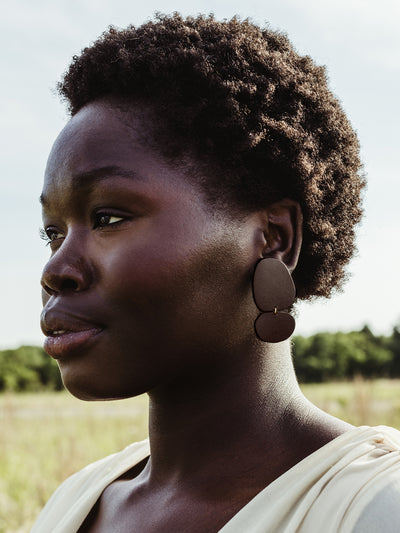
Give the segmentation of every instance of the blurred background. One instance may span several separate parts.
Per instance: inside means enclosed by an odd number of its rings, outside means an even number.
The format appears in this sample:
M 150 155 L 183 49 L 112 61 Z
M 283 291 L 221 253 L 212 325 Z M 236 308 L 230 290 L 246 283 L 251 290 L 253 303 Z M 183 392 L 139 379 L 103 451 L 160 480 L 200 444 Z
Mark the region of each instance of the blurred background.
M 68 119 L 63 105 L 55 94 L 54 87 L 74 55 L 96 38 L 111 24 L 120 27 L 145 22 L 157 11 L 167 13 L 178 11 L 184 15 L 213 12 L 219 20 L 237 15 L 287 33 L 299 53 L 309 55 L 319 64 L 327 66 L 331 89 L 339 98 L 359 136 L 368 184 L 365 194 L 365 215 L 358 233 L 358 253 L 349 266 L 350 277 L 342 292 L 329 300 L 299 304 L 294 349 L 295 365 L 304 391 L 309 398 L 322 408 L 356 425 L 382 423 L 400 428 L 400 324 L 399 281 L 400 250 L 398 234 L 400 227 L 398 167 L 396 159 L 400 142 L 400 4 L 395 0 L 338 0 L 334 2 L 283 0 L 189 0 L 136 2 L 123 0 L 1 0 L 0 55 L 2 79 L 0 86 L 1 121 L 0 125 L 1 171 L 0 277 L 2 284 L 0 307 L 0 533 L 27 532 L 39 510 L 59 483 L 73 472 L 90 462 L 145 436 L 147 431 L 146 399 L 141 397 L 120 402 L 85 404 L 63 392 L 57 366 L 41 349 L 42 337 L 39 326 L 40 302 L 40 273 L 49 253 L 38 233 L 42 218 L 38 201 L 47 157 L 53 141 Z
M 314 58 L 316 62 L 327 66 L 331 88 L 341 101 L 360 139 L 368 186 L 365 196 L 365 217 L 359 229 L 358 252 L 349 269 L 351 276 L 342 293 L 329 300 L 299 305 L 297 333 L 306 335 L 323 330 L 329 331 L 359 329 L 366 323 L 376 333 L 387 334 L 400 319 L 398 276 L 400 257 L 398 232 L 400 224 L 398 169 L 400 102 L 400 4 L 395 0 L 339 0 L 332 2 L 284 0 L 218 1 L 149 0 L 145 2 L 117 0 L 3 0 L 0 37 L 2 83 L 0 87 L 1 122 L 0 137 L 2 170 L 0 174 L 1 203 L 2 207 L 0 278 L 3 282 L 0 304 L 0 348 L 16 347 L 22 344 L 41 344 L 42 338 L 38 324 L 41 305 L 39 285 L 40 273 L 49 251 L 38 236 L 41 219 L 38 201 L 46 159 L 53 141 L 67 120 L 65 108 L 54 93 L 55 85 L 75 54 L 97 37 L 111 24 L 121 27 L 144 22 L 156 11 L 168 13 L 177 10 L 184 14 L 215 13 L 217 18 L 229 18 L 236 14 L 287 32 L 298 51 Z

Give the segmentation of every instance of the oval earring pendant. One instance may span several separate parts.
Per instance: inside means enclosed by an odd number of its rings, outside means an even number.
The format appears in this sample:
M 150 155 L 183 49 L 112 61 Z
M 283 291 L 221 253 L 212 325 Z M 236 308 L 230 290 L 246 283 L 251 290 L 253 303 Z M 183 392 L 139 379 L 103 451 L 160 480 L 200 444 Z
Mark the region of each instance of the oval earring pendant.
M 295 285 L 288 269 L 285 264 L 278 260 L 273 258 L 265 258 L 258 262 L 256 266 L 253 278 L 253 294 L 256 305 L 260 310 L 265 312 L 272 311 L 276 308 L 279 310 L 288 309 L 293 303 L 295 296 Z
M 264 313 L 259 315 L 254 324 L 256 333 L 261 341 L 273 343 L 281 342 L 289 338 L 292 334 L 295 328 L 295 320 L 289 313 L 283 312 L 278 312 L 276 313 Z

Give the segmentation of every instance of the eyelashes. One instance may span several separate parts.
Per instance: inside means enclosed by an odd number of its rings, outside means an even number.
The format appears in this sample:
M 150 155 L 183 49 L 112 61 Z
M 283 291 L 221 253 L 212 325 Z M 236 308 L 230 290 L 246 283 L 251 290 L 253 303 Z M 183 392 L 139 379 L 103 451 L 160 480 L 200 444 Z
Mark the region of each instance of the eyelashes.
M 64 237 L 64 235 L 56 229 L 54 228 L 40 228 L 39 231 L 39 235 L 41 239 L 45 241 L 46 245 L 48 245 Z
M 93 217 L 92 228 L 93 230 L 105 228 L 111 226 L 115 226 L 128 219 L 130 217 L 117 215 L 117 214 L 105 211 L 96 213 Z M 39 228 L 39 235 L 42 240 L 44 240 L 46 245 L 49 245 L 54 242 L 65 237 L 66 236 L 55 227 L 50 226 L 45 228 Z
M 50 244 L 55 239 L 52 239 L 48 233 L 49 230 L 47 230 L 43 228 L 39 228 L 39 237 L 44 241 L 45 241 L 46 246 Z
M 44 228 L 39 228 L 39 231 L 38 229 L 39 236 L 42 240 L 47 241 L 48 239 L 47 233 L 46 232 Z

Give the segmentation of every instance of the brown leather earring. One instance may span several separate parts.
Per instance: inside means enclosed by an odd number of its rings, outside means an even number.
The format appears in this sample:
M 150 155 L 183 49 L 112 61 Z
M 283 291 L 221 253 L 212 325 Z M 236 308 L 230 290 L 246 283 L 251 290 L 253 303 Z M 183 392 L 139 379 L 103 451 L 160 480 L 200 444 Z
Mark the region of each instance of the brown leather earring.
M 256 265 L 253 277 L 253 292 L 254 300 L 258 308 L 262 312 L 255 321 L 255 330 L 258 337 L 262 341 L 274 343 L 283 341 L 290 337 L 294 330 L 295 326 L 295 320 L 288 312 L 282 311 L 288 309 L 293 304 L 295 296 L 295 286 L 289 271 L 285 264 L 279 260 L 272 258 L 266 258 L 259 261 Z

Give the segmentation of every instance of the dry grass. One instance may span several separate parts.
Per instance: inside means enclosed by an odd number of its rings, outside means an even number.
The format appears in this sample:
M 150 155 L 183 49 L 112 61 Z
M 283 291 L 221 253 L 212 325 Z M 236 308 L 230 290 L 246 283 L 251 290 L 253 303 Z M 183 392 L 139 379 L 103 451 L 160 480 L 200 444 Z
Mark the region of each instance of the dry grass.
M 386 425 L 400 429 L 400 380 L 381 379 L 368 381 L 357 377 L 353 382 L 349 382 L 303 385 L 302 389 L 304 393 L 312 402 L 325 411 L 356 426 L 365 425 Z
M 6 394 L 0 396 L 0 425 L 2 429 L 0 437 L 0 533 L 27 532 L 41 508 L 55 489 L 65 478 L 89 463 L 104 456 L 121 449 L 131 442 L 145 438 L 147 433 L 147 400 L 144 396 L 123 401 L 106 403 L 90 403 L 82 402 L 65 393 L 42 393 L 38 394 Z
M 53 491 L 65 478 L 90 462 L 122 448 L 131 442 L 145 438 L 147 431 L 147 398 L 143 397 L 110 403 L 90 403 L 80 402 L 66 393 L 43 393 L 37 394 L 0 394 L 0 425 L 2 429 L 0 436 L 0 533 L 27 533 L 40 509 Z M 302 387 L 307 397 L 321 408 L 356 425 L 371 425 L 384 424 L 400 428 L 400 380 L 380 380 L 369 382 L 359 379 L 352 383 L 335 383 L 316 385 L 306 385 Z

